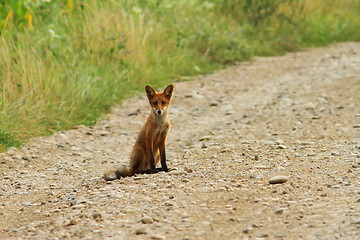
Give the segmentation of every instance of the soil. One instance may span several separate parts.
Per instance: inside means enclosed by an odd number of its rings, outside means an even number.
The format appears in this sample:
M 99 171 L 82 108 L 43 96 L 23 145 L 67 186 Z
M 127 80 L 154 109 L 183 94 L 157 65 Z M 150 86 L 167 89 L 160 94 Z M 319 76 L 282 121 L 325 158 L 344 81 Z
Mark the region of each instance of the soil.
M 0 239 L 234 239 L 360 239 L 360 43 L 344 43 L 276 57 L 258 58 L 251 62 L 242 63 L 211 75 L 201 76 L 188 82 L 176 82 L 170 115 L 172 126 L 167 144 L 168 165 L 173 171 L 147 175 L 138 175 L 109 182 L 104 181 L 101 177 L 106 170 L 126 164 L 137 134 L 149 113 L 149 108 L 145 94 L 131 98 L 116 106 L 106 118 L 93 127 L 78 126 L 69 131 L 58 132 L 50 136 L 31 139 L 19 149 L 11 148 L 0 156 Z M 278 176 L 281 183 L 270 184 L 269 179 Z

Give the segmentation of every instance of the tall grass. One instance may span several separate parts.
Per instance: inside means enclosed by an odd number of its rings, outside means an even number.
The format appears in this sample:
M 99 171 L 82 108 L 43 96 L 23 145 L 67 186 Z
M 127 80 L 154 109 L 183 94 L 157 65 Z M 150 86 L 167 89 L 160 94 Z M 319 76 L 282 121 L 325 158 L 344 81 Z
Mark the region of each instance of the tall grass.
M 180 80 L 187 76 L 210 72 L 236 62 L 247 60 L 256 55 L 274 55 L 307 47 L 318 46 L 340 41 L 360 40 L 360 5 L 359 1 L 339 0 L 277 0 L 271 1 L 249 0 L 214 0 L 210 1 L 190 0 L 169 1 L 165 0 L 132 1 L 122 0 L 65 0 L 61 1 L 19 0 L 0 3 L 0 142 L 3 148 L 14 145 L 29 137 L 47 134 L 62 129 L 66 129 L 78 124 L 92 124 L 114 104 L 142 89 L 145 84 L 159 86 L 175 80 Z

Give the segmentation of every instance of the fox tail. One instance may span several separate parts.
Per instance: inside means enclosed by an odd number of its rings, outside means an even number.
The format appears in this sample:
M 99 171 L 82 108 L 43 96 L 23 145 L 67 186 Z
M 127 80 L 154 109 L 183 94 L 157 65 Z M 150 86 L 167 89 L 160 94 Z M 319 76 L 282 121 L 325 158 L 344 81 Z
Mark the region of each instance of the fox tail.
M 127 167 L 124 167 L 124 168 L 113 170 L 108 171 L 103 175 L 103 179 L 107 181 L 111 181 L 122 178 L 123 177 L 133 176 L 134 175 L 131 170 Z

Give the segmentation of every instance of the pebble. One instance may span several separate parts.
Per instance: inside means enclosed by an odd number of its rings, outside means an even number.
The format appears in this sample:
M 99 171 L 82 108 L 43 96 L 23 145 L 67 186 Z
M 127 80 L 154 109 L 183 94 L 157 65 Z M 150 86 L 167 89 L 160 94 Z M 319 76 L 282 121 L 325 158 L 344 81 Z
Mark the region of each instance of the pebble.
M 77 221 L 73 219 L 72 219 L 65 225 L 68 226 L 72 226 L 77 224 Z
M 72 129 L 86 129 L 87 127 L 85 125 L 81 124 L 82 125 L 77 125 L 72 127 Z
M 254 168 L 261 169 L 267 169 L 270 167 L 262 165 L 257 165 L 259 166 L 254 166 Z
M 265 233 L 261 233 L 261 234 L 257 236 L 260 238 L 265 238 L 269 237 L 269 234 Z
M 101 219 L 102 217 L 101 213 L 96 213 L 98 212 L 94 213 L 93 212 L 92 217 L 95 219 Z
M 87 151 L 90 152 L 94 152 L 94 149 L 89 146 L 85 145 L 83 148 Z
M 171 171 L 167 174 L 172 175 L 181 175 L 186 174 L 189 172 L 178 170 L 180 171 Z
M 108 136 L 109 134 L 110 133 L 106 131 L 102 131 L 101 133 L 100 131 L 100 136 Z
M 55 213 L 57 213 L 61 212 L 61 209 L 53 209 L 47 212 L 50 214 Z
M 135 231 L 135 233 L 136 235 L 147 234 L 148 232 L 146 227 L 138 227 Z
M 187 173 L 191 173 L 194 171 L 192 169 L 185 166 L 184 168 L 184 172 L 185 170 Z
M 33 205 L 32 202 L 23 202 L 22 205 L 25 206 L 32 206 Z
M 170 200 L 169 200 L 165 202 L 165 206 L 171 207 L 175 205 L 175 202 Z
M 208 145 L 204 143 L 201 145 L 201 149 L 205 149 L 208 148 Z
M 157 240 L 166 240 L 166 237 L 162 235 L 156 234 L 155 234 L 151 236 L 150 239 Z
M 208 141 L 212 138 L 209 136 L 203 136 L 199 138 L 199 141 Z
M 4 175 L 3 178 L 5 180 L 10 180 L 12 178 L 10 176 Z
M 7 150 L 7 154 L 11 156 L 14 156 L 16 154 L 17 148 L 13 147 L 9 147 Z
M 143 217 L 140 221 L 142 222 L 140 223 L 146 224 L 150 224 L 154 222 L 153 218 L 149 217 L 150 216 L 147 216 Z
M 56 147 L 61 148 L 65 148 L 65 145 L 61 143 L 57 143 L 56 146 Z
M 127 115 L 129 116 L 137 116 L 139 113 L 139 111 L 134 111 L 136 112 L 132 112 Z
M 262 201 L 261 200 L 260 198 L 255 198 L 254 201 L 254 203 L 258 203 Z
M 284 209 L 280 208 L 276 210 L 275 209 L 275 214 L 279 214 L 279 215 L 284 213 Z
M 334 156 L 340 156 L 340 153 L 338 152 L 331 152 L 331 155 Z
M 281 184 L 287 182 L 289 178 L 286 176 L 276 176 L 272 177 L 269 181 L 269 184 Z
M 112 181 L 117 179 L 117 177 L 115 173 L 116 172 L 113 173 L 104 175 L 103 178 L 104 180 L 108 181 Z
M 22 158 L 22 159 L 27 161 L 31 160 L 31 156 L 27 155 L 24 155 Z
M 350 221 L 351 224 L 360 224 L 360 218 L 352 218 Z
M 252 228 L 250 226 L 249 228 L 245 228 L 243 231 L 243 233 L 245 233 L 246 234 L 251 232 Z
M 86 207 L 86 205 L 84 204 L 78 204 L 74 205 L 70 208 L 75 209 L 82 209 Z
M 287 235 L 284 233 L 279 233 L 275 235 L 276 238 L 285 239 Z
M 263 226 L 264 225 L 260 224 L 255 223 L 251 225 L 253 226 L 251 227 L 255 228 L 259 228 Z
M 1 159 L 1 163 L 5 164 L 13 161 L 14 160 L 10 157 L 4 157 Z

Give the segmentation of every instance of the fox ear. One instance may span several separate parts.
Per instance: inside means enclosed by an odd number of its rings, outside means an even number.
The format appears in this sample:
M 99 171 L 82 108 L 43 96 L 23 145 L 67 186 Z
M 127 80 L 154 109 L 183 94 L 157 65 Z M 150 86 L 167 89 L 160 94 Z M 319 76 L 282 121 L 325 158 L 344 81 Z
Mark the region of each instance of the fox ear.
M 150 86 L 148 84 L 145 88 L 146 93 L 148 98 L 149 99 L 153 98 L 155 94 L 155 90 Z
M 169 86 L 165 88 L 163 92 L 166 98 L 171 99 L 173 90 L 173 87 L 174 89 L 173 85 L 169 85 Z

